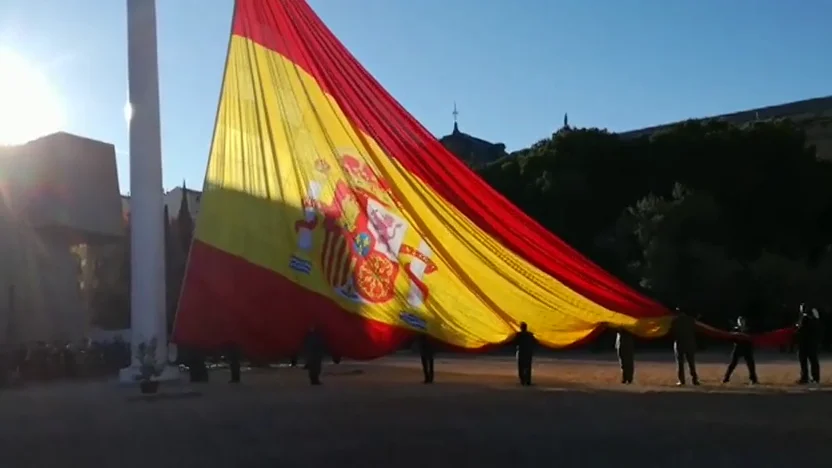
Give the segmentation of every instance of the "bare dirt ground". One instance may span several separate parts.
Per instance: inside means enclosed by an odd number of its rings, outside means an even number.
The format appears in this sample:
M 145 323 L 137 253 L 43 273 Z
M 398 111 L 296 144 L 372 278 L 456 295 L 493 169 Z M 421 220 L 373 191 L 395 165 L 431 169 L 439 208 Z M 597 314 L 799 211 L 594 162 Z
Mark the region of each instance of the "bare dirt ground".
M 516 384 L 512 359 L 495 357 L 437 359 L 437 383 L 421 385 L 417 357 L 401 356 L 368 363 L 345 363 L 326 367 L 323 387 L 308 387 L 302 370 L 285 368 L 245 372 L 241 386 L 228 386 L 226 371 L 212 373 L 212 383 L 200 385 L 166 385 L 160 398 L 151 401 L 137 400 L 137 389 L 117 387 L 112 381 L 55 383 L 0 392 L 0 467 L 5 468 L 44 467 L 180 467 L 306 467 L 514 467 L 583 466 L 694 467 L 830 467 L 832 454 L 832 380 L 811 388 L 794 386 L 796 363 L 778 357 L 760 360 L 761 387 L 745 386 L 746 369 L 739 367 L 734 383 L 724 387 L 718 383 L 724 369 L 724 356 L 703 357 L 700 371 L 704 386 L 676 389 L 672 356 L 639 356 L 635 385 L 622 387 L 614 357 L 570 354 L 563 357 L 539 359 L 535 365 L 535 387 L 523 388 Z

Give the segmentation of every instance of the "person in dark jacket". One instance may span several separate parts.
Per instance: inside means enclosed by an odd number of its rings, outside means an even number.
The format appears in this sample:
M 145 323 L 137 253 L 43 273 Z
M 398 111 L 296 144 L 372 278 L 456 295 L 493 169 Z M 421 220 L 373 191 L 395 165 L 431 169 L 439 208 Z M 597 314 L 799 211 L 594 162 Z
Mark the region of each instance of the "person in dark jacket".
M 797 329 L 796 338 L 798 350 L 798 357 L 800 365 L 800 377 L 798 381 L 799 384 L 805 384 L 810 382 L 809 378 L 811 374 L 811 382 L 816 383 L 820 382 L 820 368 L 818 356 L 819 345 L 821 340 L 820 319 L 820 315 L 818 309 L 813 307 L 809 307 L 805 304 L 801 304 L 799 308 L 799 317 L 796 325 Z
M 235 345 L 229 345 L 227 351 L 227 359 L 228 359 L 231 377 L 229 383 L 240 383 L 241 377 L 241 372 L 240 353 L 239 348 Z
M 634 376 L 634 340 L 632 334 L 631 334 L 625 330 L 617 330 L 615 345 L 619 361 L 622 374 L 622 378 L 621 382 L 624 384 L 632 384 Z
M 76 356 L 76 349 L 69 343 L 63 346 L 61 350 L 62 360 L 64 367 L 64 372 L 66 377 L 72 378 L 77 377 L 78 371 L 78 366 Z
M 735 339 L 730 361 L 722 383 L 728 383 L 741 357 L 744 360 L 748 369 L 750 384 L 757 384 L 758 380 L 754 355 L 754 343 L 747 337 L 740 337 L 739 335 L 746 335 L 748 331 L 747 323 L 744 317 L 739 316 L 733 328 L 734 333 L 738 335 Z
M 205 361 L 205 355 L 200 351 L 192 349 L 191 350 L 183 349 L 182 353 L 185 357 L 185 362 L 187 363 L 189 370 L 190 382 L 195 383 L 203 383 L 209 381 L 209 373 Z
M 516 351 L 516 356 L 518 368 L 518 374 L 521 385 L 528 386 L 532 386 L 532 365 L 533 355 L 537 342 L 534 334 L 529 331 L 525 322 L 520 322 L 520 330 L 515 337 Z
M 422 368 L 424 376 L 424 383 L 427 384 L 433 383 L 434 379 L 434 362 L 435 350 L 430 336 L 426 333 L 421 333 L 416 337 L 416 342 L 420 355 Z
M 0 342 L 0 389 L 8 385 L 11 379 L 11 369 L 12 357 L 7 346 Z
M 305 346 L 306 358 L 306 367 L 311 385 L 321 385 L 320 376 L 322 369 L 322 363 L 324 352 L 324 345 L 322 337 L 316 327 L 312 326 L 307 334 Z
M 677 385 L 681 386 L 685 385 L 685 363 L 687 362 L 693 386 L 700 384 L 696 369 L 695 357 L 696 349 L 695 322 L 693 317 L 681 312 L 676 308 L 677 315 L 672 323 L 671 330 L 674 337 L 674 350 L 677 366 Z

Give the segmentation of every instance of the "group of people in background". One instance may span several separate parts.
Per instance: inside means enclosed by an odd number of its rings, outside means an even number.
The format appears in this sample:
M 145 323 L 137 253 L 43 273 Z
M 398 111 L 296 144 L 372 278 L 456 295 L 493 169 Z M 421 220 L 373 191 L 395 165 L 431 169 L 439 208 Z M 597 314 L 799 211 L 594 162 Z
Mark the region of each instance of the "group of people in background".
M 113 374 L 130 363 L 130 349 L 129 344 L 119 339 L 109 342 L 95 342 L 88 340 L 78 344 L 61 342 L 38 342 L 11 346 L 0 344 L 0 388 L 27 381 L 49 381 L 70 378 L 103 376 Z
M 128 365 L 130 358 L 129 344 L 118 339 L 110 344 L 87 342 L 79 346 L 63 343 L 40 343 L 12 348 L 0 346 L 0 388 L 14 380 L 46 380 L 83 375 L 102 375 Z M 800 369 L 797 384 L 820 383 L 820 365 L 818 356 L 822 337 L 821 317 L 818 309 L 801 304 L 794 335 Z M 696 367 L 696 320 L 685 313 L 678 313 L 671 326 L 677 374 L 677 385 L 686 386 L 688 374 L 693 385 L 700 385 Z M 746 363 L 750 384 L 759 384 L 755 356 L 755 344 L 748 334 L 749 328 L 745 317 L 738 316 L 733 328 L 735 338 L 729 362 L 722 381 L 728 383 L 741 359 Z M 522 386 L 532 386 L 532 366 L 537 340 L 525 323 L 521 323 L 514 340 L 518 379 Z M 323 360 L 327 354 L 325 341 L 314 325 L 308 331 L 303 348 L 304 365 L 311 385 L 320 385 Z M 635 341 L 633 335 L 623 329 L 616 332 L 615 346 L 620 364 L 622 384 L 633 384 L 635 375 Z M 425 385 L 433 383 L 435 378 L 434 364 L 437 347 L 428 334 L 417 335 L 414 344 L 420 355 Z M 205 354 L 194 354 L 185 358 L 192 382 L 208 381 Z M 231 383 L 240 383 L 241 357 L 238 347 L 229 346 L 221 352 L 230 367 Z M 291 358 L 292 367 L 297 366 L 299 355 Z M 340 362 L 340 356 L 331 356 L 334 363 Z
M 818 356 L 821 342 L 821 319 L 817 308 L 800 305 L 794 336 L 797 348 L 800 372 L 797 384 L 820 383 L 820 368 Z M 697 343 L 696 336 L 696 320 L 689 315 L 682 313 L 677 311 L 677 315 L 672 322 L 671 331 L 676 366 L 678 386 L 685 386 L 690 376 L 690 383 L 695 386 L 701 385 L 696 366 Z M 749 328 L 745 317 L 739 315 L 733 327 L 734 344 L 722 382 L 728 383 L 741 359 L 748 368 L 748 377 L 751 384 L 759 384 L 755 358 L 755 343 L 749 336 Z M 522 386 L 532 386 L 532 361 L 538 341 L 525 323 L 521 323 L 514 340 L 518 379 Z M 311 385 L 319 385 L 323 359 L 326 354 L 325 342 L 314 327 L 309 330 L 304 346 L 305 366 Z M 624 330 L 617 330 L 615 344 L 621 370 L 621 384 L 633 384 L 635 375 L 635 341 L 633 335 Z M 413 343 L 420 356 L 424 384 L 433 384 L 435 377 L 435 360 L 437 345 L 426 332 L 418 335 Z M 232 360 L 232 382 L 239 382 L 239 360 Z M 298 357 L 294 356 L 291 362 L 293 367 L 297 365 Z M 341 360 L 333 355 L 333 361 L 337 363 Z
M 820 375 L 819 352 L 822 334 L 821 318 L 818 309 L 801 304 L 797 321 L 795 325 L 795 343 L 797 347 L 800 372 L 797 384 L 820 383 Z M 671 331 L 677 374 L 677 386 L 686 386 L 688 373 L 693 386 L 701 385 L 696 366 L 697 343 L 696 338 L 696 322 L 694 318 L 677 310 L 677 315 L 672 322 Z M 749 329 L 745 317 L 739 315 L 733 327 L 734 341 L 729 363 L 724 375 L 722 382 L 728 384 L 740 360 L 746 363 L 750 383 L 755 385 L 759 383 L 756 366 L 754 341 L 748 335 Z M 521 385 L 528 386 L 532 384 L 532 363 L 537 341 L 525 323 L 521 323 L 519 332 L 515 337 L 515 341 L 518 378 Z M 630 384 L 634 383 L 635 367 L 635 341 L 633 335 L 623 329 L 616 332 L 615 347 L 618 356 L 621 372 L 621 384 Z M 426 333 L 416 339 L 420 353 L 425 383 L 432 383 L 434 379 L 434 363 L 435 349 Z
M 795 328 L 794 340 L 798 350 L 799 372 L 798 384 L 820 383 L 819 351 L 822 337 L 822 324 L 820 314 L 817 308 L 801 304 Z M 677 368 L 677 385 L 682 386 L 686 384 L 686 364 L 693 385 L 699 385 L 700 381 L 696 370 L 696 329 L 695 320 L 687 314 L 679 313 L 672 323 L 671 332 L 674 339 L 674 351 Z M 749 330 L 745 316 L 738 316 L 733 328 L 735 337 L 729 363 L 721 383 L 729 382 L 737 365 L 741 359 L 746 363 L 750 383 L 754 385 L 759 383 L 756 366 L 754 341 L 748 337 Z M 616 337 L 616 346 L 622 374 L 622 384 L 633 384 L 635 358 L 633 337 L 627 331 L 619 330 Z
M 311 326 L 304 341 L 302 353 L 305 359 L 304 368 L 308 374 L 310 385 L 321 385 L 320 377 L 324 358 L 327 354 L 325 342 L 322 336 L 315 326 Z M 532 385 L 532 361 L 537 342 L 533 334 L 529 331 L 526 323 L 520 323 L 520 329 L 514 339 L 516 350 L 518 373 L 521 385 L 528 386 Z M 426 333 L 418 334 L 413 342 L 420 355 L 425 384 L 430 384 L 434 382 L 434 364 L 436 349 L 434 342 Z M 204 356 L 197 354 L 193 354 L 188 363 L 190 378 L 191 382 L 204 382 L 208 380 L 208 373 L 204 363 Z M 228 346 L 226 350 L 227 358 L 231 375 L 230 383 L 240 383 L 240 356 L 238 350 L 233 346 Z M 290 360 L 290 367 L 297 367 L 299 356 L 295 355 Z M 340 356 L 332 355 L 332 361 L 336 364 L 340 363 Z
M 311 326 L 308 331 L 304 340 L 302 352 L 305 359 L 303 367 L 307 372 L 311 385 L 321 385 L 320 377 L 323 365 L 323 360 L 327 353 L 324 340 L 316 326 Z M 209 378 L 207 368 L 205 364 L 205 354 L 197 352 L 189 352 L 184 358 L 184 362 L 188 369 L 191 382 L 207 382 Z M 222 351 L 227 361 L 231 377 L 229 383 L 241 383 L 241 355 L 238 347 L 229 344 Z M 290 358 L 290 367 L 297 367 L 299 356 L 295 355 Z M 332 359 L 335 364 L 340 363 L 340 357 L 333 354 Z
M 534 351 L 537 345 L 537 341 L 534 336 L 529 330 L 525 322 L 521 322 L 519 332 L 515 335 L 514 344 L 516 350 L 517 368 L 519 380 L 521 385 L 528 386 L 532 385 L 532 364 Z M 434 382 L 434 362 L 436 351 L 434 344 L 427 334 L 423 334 L 417 335 L 416 346 L 420 354 L 422 368 L 425 384 L 430 384 Z
M 820 383 L 820 368 L 818 356 L 822 337 L 821 328 L 821 319 L 818 309 L 801 303 L 794 336 L 797 348 L 800 372 L 797 384 Z M 671 330 L 677 375 L 677 386 L 686 386 L 688 374 L 691 382 L 695 387 L 701 384 L 696 367 L 697 342 L 696 337 L 696 322 L 694 318 L 677 310 L 677 314 L 672 323 Z M 729 363 L 724 375 L 722 383 L 729 382 L 740 359 L 746 363 L 750 384 L 759 384 L 754 353 L 755 349 L 754 341 L 748 337 L 749 329 L 745 317 L 739 315 L 733 327 L 734 341 Z M 518 378 L 521 385 L 528 386 L 532 384 L 532 363 L 537 341 L 525 323 L 521 323 L 514 341 L 516 352 Z M 634 383 L 635 367 L 635 341 L 633 335 L 623 329 L 616 332 L 615 347 L 618 356 L 621 372 L 621 384 L 630 384 Z M 417 343 L 420 354 L 425 383 L 432 383 L 434 379 L 434 365 L 435 349 L 431 339 L 425 333 L 417 338 Z

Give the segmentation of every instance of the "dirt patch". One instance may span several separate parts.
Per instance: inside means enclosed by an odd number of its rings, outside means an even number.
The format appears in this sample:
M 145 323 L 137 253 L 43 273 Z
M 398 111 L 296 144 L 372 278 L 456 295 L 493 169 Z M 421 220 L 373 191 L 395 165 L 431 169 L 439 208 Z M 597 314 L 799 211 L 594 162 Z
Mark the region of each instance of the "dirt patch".
M 177 392 L 198 390 L 200 397 L 181 399 L 160 399 L 149 405 L 126 401 L 139 390 L 118 388 L 113 382 L 72 382 L 0 392 L 0 456 L 8 467 L 278 467 L 475 467 L 605 466 L 632 463 L 640 467 L 748 466 L 767 467 L 830 467 L 828 448 L 832 440 L 832 399 L 823 386 L 810 388 L 791 385 L 797 376 L 795 363 L 776 359 L 760 364 L 761 387 L 744 386 L 745 368 L 738 368 L 737 382 L 727 386 L 718 385 L 725 363 L 702 363 L 700 371 L 706 384 L 699 388 L 676 389 L 673 364 L 664 358 L 637 363 L 635 386 L 621 386 L 615 361 L 598 357 L 540 360 L 536 365 L 536 386 L 524 389 L 517 384 L 510 358 L 439 359 L 436 385 L 422 385 L 415 357 L 386 359 L 372 363 L 345 363 L 326 367 L 321 388 L 307 386 L 303 370 L 289 369 L 244 372 L 242 386 L 227 385 L 227 373 L 213 372 L 211 384 L 178 387 Z

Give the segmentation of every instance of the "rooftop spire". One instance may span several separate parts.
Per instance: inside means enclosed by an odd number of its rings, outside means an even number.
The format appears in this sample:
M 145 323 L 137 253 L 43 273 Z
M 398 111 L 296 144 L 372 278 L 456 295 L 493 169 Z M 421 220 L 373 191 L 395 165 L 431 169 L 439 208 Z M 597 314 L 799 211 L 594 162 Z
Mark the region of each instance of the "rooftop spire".
M 459 113 L 457 109 L 457 105 L 455 101 L 454 102 L 454 106 L 452 114 L 453 115 L 454 123 L 454 127 L 453 132 L 455 133 L 459 133 L 458 124 L 458 117 Z
M 185 181 L 183 180 L 179 211 L 176 219 L 179 237 L 182 248 L 186 255 L 189 250 L 194 228 L 194 221 L 190 211 L 188 197 L 188 190 Z
M 188 190 L 186 186 L 186 182 L 183 178 L 182 193 L 180 201 L 180 205 L 178 213 L 177 218 L 182 218 L 182 216 L 186 216 L 190 219 L 190 212 L 188 199 L 187 194 L 188 194 Z

